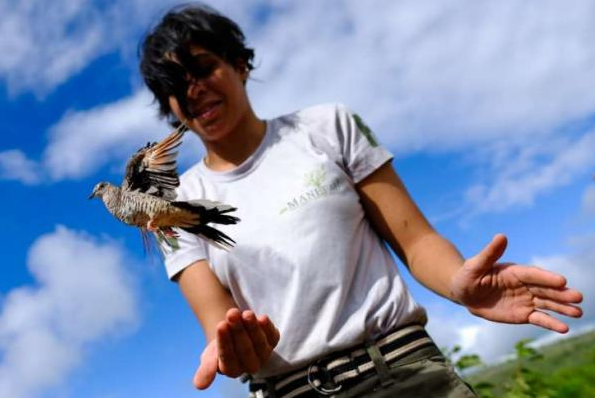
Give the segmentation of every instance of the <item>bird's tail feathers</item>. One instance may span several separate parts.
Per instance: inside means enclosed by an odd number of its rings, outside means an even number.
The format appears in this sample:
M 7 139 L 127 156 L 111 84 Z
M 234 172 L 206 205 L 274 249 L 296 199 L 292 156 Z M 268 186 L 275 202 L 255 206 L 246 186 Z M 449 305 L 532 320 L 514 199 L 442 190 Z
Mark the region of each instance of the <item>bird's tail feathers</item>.
M 224 233 L 210 226 L 205 225 L 211 223 L 228 225 L 235 224 L 241 220 L 237 217 L 229 214 L 226 214 L 237 210 L 235 207 L 218 202 L 201 199 L 200 200 L 182 201 L 172 202 L 172 205 L 189 210 L 198 215 L 199 219 L 199 224 L 189 227 L 180 227 L 188 232 L 200 235 L 215 246 L 226 250 L 234 246 L 235 241 Z
M 237 210 L 237 208 L 217 202 L 205 200 L 192 200 L 190 201 L 180 201 L 172 202 L 174 205 L 191 211 L 199 215 L 201 224 L 215 223 L 218 224 L 235 224 L 241 220 L 238 217 L 226 214 Z
M 230 237 L 224 233 L 210 226 L 201 224 L 191 227 L 181 228 L 188 232 L 199 235 L 215 246 L 221 249 L 226 250 L 230 249 L 235 245 L 235 241 Z

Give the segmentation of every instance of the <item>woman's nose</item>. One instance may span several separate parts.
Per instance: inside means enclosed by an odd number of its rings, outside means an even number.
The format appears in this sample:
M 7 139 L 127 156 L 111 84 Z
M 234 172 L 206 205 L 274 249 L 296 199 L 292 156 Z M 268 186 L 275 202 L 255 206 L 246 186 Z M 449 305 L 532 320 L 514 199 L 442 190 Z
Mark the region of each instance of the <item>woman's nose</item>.
M 188 98 L 192 98 L 194 99 L 199 97 L 205 93 L 206 91 L 206 87 L 204 83 L 204 79 L 197 79 L 194 77 L 189 77 L 188 82 L 187 96 Z

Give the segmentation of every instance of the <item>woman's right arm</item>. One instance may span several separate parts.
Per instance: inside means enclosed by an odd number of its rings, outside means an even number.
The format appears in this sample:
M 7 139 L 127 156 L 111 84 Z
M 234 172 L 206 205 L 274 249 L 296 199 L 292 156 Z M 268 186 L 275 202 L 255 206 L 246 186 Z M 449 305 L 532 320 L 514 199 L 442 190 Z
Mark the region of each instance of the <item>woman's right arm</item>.
M 207 340 L 207 345 L 201 356 L 201 362 L 192 381 L 198 389 L 205 389 L 211 384 L 218 372 L 231 377 L 237 377 L 244 373 L 255 373 L 264 365 L 269 358 L 280 337 L 279 332 L 266 315 L 257 316 L 254 312 L 249 310 L 240 312 L 230 293 L 223 286 L 214 274 L 205 259 L 194 263 L 180 272 L 175 279 L 178 283 L 183 294 L 201 325 Z
M 219 322 L 224 319 L 227 311 L 232 308 L 238 308 L 230 294 L 219 281 L 215 275 L 211 270 L 206 260 L 200 260 L 187 267 L 177 274 L 174 280 L 177 281 L 181 291 L 201 325 L 205 334 L 208 343 L 216 336 L 216 327 Z

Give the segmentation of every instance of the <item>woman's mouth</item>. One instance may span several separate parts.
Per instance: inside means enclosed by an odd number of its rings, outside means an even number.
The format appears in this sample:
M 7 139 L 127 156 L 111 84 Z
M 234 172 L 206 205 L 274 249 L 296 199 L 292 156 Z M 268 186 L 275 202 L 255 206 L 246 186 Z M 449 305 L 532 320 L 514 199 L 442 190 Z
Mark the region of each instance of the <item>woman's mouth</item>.
M 206 121 L 211 119 L 214 117 L 222 102 L 223 101 L 213 101 L 203 106 L 198 110 L 194 112 L 194 117 L 200 121 Z

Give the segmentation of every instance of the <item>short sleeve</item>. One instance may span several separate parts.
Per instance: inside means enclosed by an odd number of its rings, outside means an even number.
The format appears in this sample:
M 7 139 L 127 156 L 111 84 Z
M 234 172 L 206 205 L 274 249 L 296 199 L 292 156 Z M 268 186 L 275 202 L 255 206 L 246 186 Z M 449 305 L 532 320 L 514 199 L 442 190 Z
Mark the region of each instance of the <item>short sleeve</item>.
M 387 149 L 380 144 L 372 131 L 358 114 L 351 111 L 343 105 L 337 103 L 335 113 L 336 117 L 337 139 L 345 169 L 350 175 L 355 183 L 358 183 L 388 161 L 392 160 L 393 156 Z
M 178 228 L 174 228 L 176 236 L 166 237 L 157 240 L 164 258 L 164 262 L 167 275 L 170 280 L 173 280 L 176 275 L 185 268 L 198 261 L 208 259 L 207 243 L 202 239 L 195 235 Z M 181 201 L 190 200 L 202 197 L 203 193 L 194 169 L 192 169 L 180 177 L 180 186 L 177 190 L 177 195 L 176 199 Z
M 207 259 L 207 252 L 206 243 L 196 236 L 179 229 L 175 229 L 177 237 L 167 237 L 159 241 L 164 258 L 165 267 L 168 278 L 171 280 L 181 271 L 185 268 L 198 261 Z

